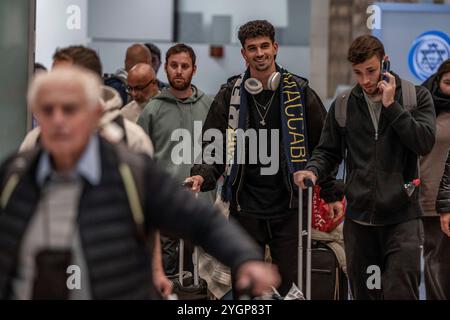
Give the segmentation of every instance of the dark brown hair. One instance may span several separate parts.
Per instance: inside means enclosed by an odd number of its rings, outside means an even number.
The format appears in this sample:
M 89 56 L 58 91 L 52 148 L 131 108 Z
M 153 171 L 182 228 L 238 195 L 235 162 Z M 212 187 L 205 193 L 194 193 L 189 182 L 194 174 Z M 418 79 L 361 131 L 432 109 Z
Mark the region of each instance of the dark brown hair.
M 102 74 L 102 65 L 99 57 L 95 50 L 79 45 L 62 48 L 58 48 L 53 56 L 53 61 L 71 61 L 75 65 L 83 67 L 92 71 L 99 75 L 101 78 Z
M 377 38 L 371 35 L 362 35 L 355 39 L 352 43 L 349 49 L 347 58 L 350 63 L 355 64 L 360 64 L 376 55 L 380 61 L 384 58 L 385 54 L 384 46 L 381 41 Z
M 196 63 L 196 56 L 193 49 L 189 46 L 183 43 L 179 43 L 168 49 L 168 50 L 166 53 L 166 63 L 167 63 L 170 56 L 184 52 L 189 54 L 191 58 L 193 67 Z
M 275 30 L 272 24 L 265 20 L 255 20 L 246 23 L 239 28 L 238 37 L 240 41 L 243 48 L 246 40 L 258 37 L 269 37 L 273 43 L 275 40 Z
M 439 68 L 437 72 L 437 77 L 438 82 L 440 82 L 443 75 L 447 73 L 450 73 L 450 59 L 448 59 L 442 63 Z
M 145 43 L 144 45 L 149 49 L 151 53 L 157 56 L 160 61 L 161 59 L 161 52 L 159 48 L 155 45 L 152 43 Z

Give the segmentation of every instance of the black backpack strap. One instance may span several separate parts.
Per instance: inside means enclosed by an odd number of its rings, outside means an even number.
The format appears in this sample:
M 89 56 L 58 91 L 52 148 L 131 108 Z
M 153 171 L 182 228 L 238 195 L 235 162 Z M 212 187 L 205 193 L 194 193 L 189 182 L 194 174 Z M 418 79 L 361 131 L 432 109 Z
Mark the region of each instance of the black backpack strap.
M 409 113 L 417 107 L 417 100 L 416 89 L 414 84 L 404 79 L 401 79 L 401 85 L 403 104 L 404 107 Z M 417 178 L 421 179 L 420 178 L 420 156 L 417 156 L 417 165 L 416 169 L 417 173 Z
M 122 100 L 122 104 L 121 109 L 127 103 L 128 99 L 128 95 L 126 91 L 127 85 L 127 84 L 126 80 L 121 77 L 120 77 L 115 74 L 104 74 L 103 79 L 103 84 L 114 89 L 118 92 Z
M 145 202 L 145 158 L 132 153 L 126 146 L 124 143 L 119 143 L 115 145 L 119 162 L 119 172 L 123 181 L 133 218 L 138 230 L 138 235 L 146 241 L 153 240 L 153 237 L 149 237 L 147 232 L 145 230 L 145 218 L 144 214 Z

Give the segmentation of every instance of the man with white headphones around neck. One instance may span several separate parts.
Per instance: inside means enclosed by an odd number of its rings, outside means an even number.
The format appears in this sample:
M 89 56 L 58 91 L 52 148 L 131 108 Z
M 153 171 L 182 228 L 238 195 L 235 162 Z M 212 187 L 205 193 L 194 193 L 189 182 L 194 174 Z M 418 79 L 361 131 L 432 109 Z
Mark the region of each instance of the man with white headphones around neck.
M 242 46 L 241 53 L 248 67 L 243 74 L 228 79 L 214 99 L 203 127 L 203 132 L 211 128 L 218 129 L 226 136 L 239 130 L 257 130 L 257 143 L 245 143 L 245 164 L 237 160 L 239 144 L 230 139 L 221 146 L 232 162 L 195 165 L 191 171 L 191 177 L 186 180 L 193 182 L 193 191 L 207 191 L 213 189 L 221 175 L 225 173 L 225 180 L 222 191 L 222 199 L 230 203 L 230 217 L 238 222 L 257 242 L 263 253 L 266 245 L 270 248 L 273 263 L 278 266 L 282 279 L 282 283 L 279 289 L 280 295 L 285 295 L 297 278 L 298 214 L 298 190 L 293 181 L 293 173 L 303 168 L 311 152 L 318 143 L 326 114 L 325 108 L 317 95 L 308 85 L 307 80 L 291 73 L 275 63 L 279 47 L 276 41 L 274 28 L 267 20 L 256 20 L 247 23 L 240 27 L 238 36 Z M 328 180 L 321 185 L 323 198 L 332 205 L 333 209 L 342 209 L 336 201 L 342 199 L 342 193 L 336 189 L 334 180 Z M 259 156 L 263 143 L 271 153 L 276 153 L 277 171 L 271 174 L 263 173 L 270 165 L 259 159 L 254 163 L 249 161 L 256 151 Z M 205 152 L 210 142 L 204 140 L 203 147 Z

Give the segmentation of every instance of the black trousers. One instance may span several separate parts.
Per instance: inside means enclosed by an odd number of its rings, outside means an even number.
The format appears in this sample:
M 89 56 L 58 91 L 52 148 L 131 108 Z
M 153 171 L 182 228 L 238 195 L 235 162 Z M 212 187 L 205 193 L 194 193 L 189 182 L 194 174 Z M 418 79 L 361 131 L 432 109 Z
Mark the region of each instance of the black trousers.
M 273 264 L 277 265 L 279 271 L 281 276 L 282 282 L 278 289 L 279 293 L 283 296 L 287 294 L 293 283 L 297 283 L 298 230 L 298 214 L 294 211 L 284 217 L 275 219 L 261 219 L 232 214 L 231 218 L 241 225 L 258 244 L 262 254 L 264 254 L 265 246 L 269 246 Z
M 381 226 L 367 226 L 359 224 L 347 218 L 344 224 L 344 238 L 348 275 L 353 298 L 360 300 L 373 300 L 377 299 L 398 300 L 419 300 L 420 271 L 420 259 L 423 234 L 421 219 L 416 219 L 393 225 Z M 380 270 L 379 288 L 374 280 L 376 276 L 374 266 Z
M 166 275 L 170 276 L 174 275 L 178 273 L 178 250 L 179 240 L 175 239 L 162 235 L 161 236 L 161 248 L 162 256 L 164 271 Z
M 425 217 L 422 219 L 424 228 L 424 246 L 423 250 L 424 260 L 424 273 L 426 293 L 427 300 L 450 300 L 450 238 L 442 232 L 440 225 L 440 217 Z

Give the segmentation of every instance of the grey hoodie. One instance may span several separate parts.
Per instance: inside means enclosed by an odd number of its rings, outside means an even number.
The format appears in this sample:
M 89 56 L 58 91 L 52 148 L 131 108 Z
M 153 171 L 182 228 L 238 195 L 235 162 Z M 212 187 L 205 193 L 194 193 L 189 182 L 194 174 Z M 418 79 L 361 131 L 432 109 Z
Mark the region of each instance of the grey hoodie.
M 201 129 L 213 100 L 193 85 L 193 94 L 185 100 L 180 100 L 173 95 L 168 88 L 163 89 L 160 94 L 156 96 L 146 105 L 137 122 L 150 137 L 154 145 L 156 161 L 162 166 L 181 184 L 186 178 L 190 176 L 190 170 L 193 164 L 194 152 L 192 147 L 194 136 L 194 121 L 201 121 L 200 132 L 197 138 L 201 145 Z M 181 149 L 181 140 L 189 143 L 190 148 L 185 148 L 191 153 L 190 162 L 181 164 L 177 163 L 183 156 Z M 190 134 L 184 138 L 171 139 L 173 132 L 179 133 L 183 131 Z M 213 201 L 214 192 L 208 196 Z M 190 140 L 186 139 L 190 136 Z

